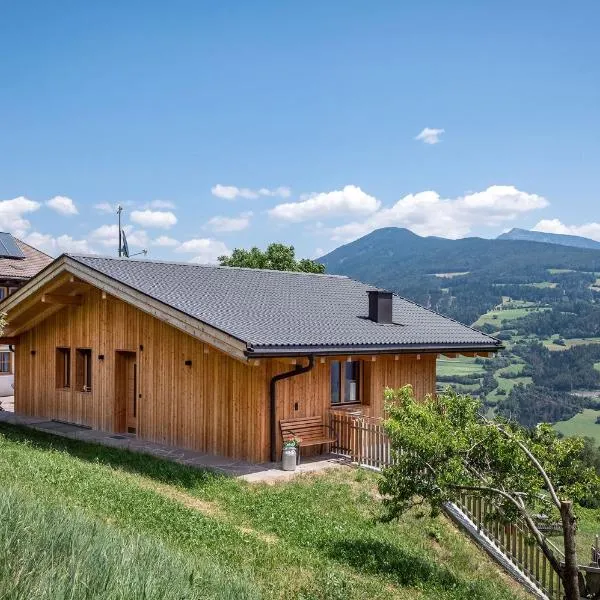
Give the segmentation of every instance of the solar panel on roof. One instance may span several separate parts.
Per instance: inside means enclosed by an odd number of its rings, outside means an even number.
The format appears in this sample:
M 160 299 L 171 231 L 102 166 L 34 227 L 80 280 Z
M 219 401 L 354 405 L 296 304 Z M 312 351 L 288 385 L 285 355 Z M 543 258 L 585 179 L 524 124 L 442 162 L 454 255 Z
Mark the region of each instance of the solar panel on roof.
M 8 233 L 0 232 L 0 257 L 18 259 L 26 258 L 21 250 L 16 243 L 16 242 L 12 235 Z

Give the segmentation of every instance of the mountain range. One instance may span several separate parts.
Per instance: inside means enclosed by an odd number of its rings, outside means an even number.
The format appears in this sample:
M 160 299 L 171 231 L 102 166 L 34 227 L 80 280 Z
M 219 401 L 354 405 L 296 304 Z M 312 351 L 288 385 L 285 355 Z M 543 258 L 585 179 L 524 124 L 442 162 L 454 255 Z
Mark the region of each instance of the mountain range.
M 528 426 L 542 421 L 555 423 L 577 418 L 585 421 L 585 435 L 595 436 L 600 444 L 600 247 L 575 247 L 571 236 L 559 236 L 526 232 L 536 239 L 512 239 L 523 235 L 517 229 L 496 239 L 468 238 L 453 240 L 436 237 L 422 237 L 404 228 L 383 228 L 339 248 L 319 259 L 329 273 L 345 275 L 397 293 L 422 305 L 504 340 L 506 350 L 494 360 L 480 363 L 473 359 L 442 361 L 439 383 L 454 385 L 460 392 L 478 395 L 488 411 L 518 420 Z M 574 239 L 579 246 L 582 240 L 594 244 L 593 240 Z
M 549 233 L 529 230 L 518 228 L 514 228 L 509 231 L 498 236 L 497 239 L 502 240 L 513 240 L 530 241 L 555 244 L 582 248 L 595 249 L 600 249 L 600 242 L 587 238 L 579 236 Z

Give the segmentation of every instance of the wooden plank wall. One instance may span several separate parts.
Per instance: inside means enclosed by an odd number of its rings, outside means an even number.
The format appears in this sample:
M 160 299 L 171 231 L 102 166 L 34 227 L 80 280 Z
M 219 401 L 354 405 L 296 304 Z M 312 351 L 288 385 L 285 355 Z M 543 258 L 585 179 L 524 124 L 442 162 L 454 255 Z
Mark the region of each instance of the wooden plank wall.
M 429 394 L 435 393 L 436 375 L 436 354 L 423 355 L 399 355 L 397 361 L 394 356 L 378 355 L 373 362 L 371 357 L 352 357 L 353 360 L 361 360 L 363 381 L 361 388 L 363 405 L 351 405 L 347 408 L 360 409 L 367 415 L 377 417 L 383 416 L 384 408 L 384 391 L 386 387 L 396 388 L 409 384 L 413 386 L 416 397 L 422 398 Z M 348 357 L 336 357 L 322 360 L 317 357 L 313 370 L 305 374 L 280 381 L 277 385 L 278 412 L 277 420 L 321 415 L 326 425 L 330 406 L 330 360 L 344 360 Z M 272 361 L 269 370 L 269 377 L 274 374 L 293 369 L 288 360 L 287 365 L 280 361 Z M 299 363 L 306 364 L 306 359 L 300 359 Z M 294 410 L 297 402 L 299 410 Z M 336 406 L 344 409 L 344 404 Z M 279 444 L 281 439 L 278 434 Z
M 66 306 L 21 336 L 16 351 L 15 410 L 20 413 L 71 422 L 106 431 L 115 431 L 115 351 L 137 352 L 138 376 L 138 436 L 144 439 L 257 462 L 269 460 L 269 382 L 273 375 L 293 368 L 288 361 L 262 360 L 255 367 L 238 361 L 116 298 L 103 299 L 100 291 L 94 288 L 86 294 L 83 306 Z M 383 403 L 383 388 L 412 384 L 418 397 L 435 391 L 435 355 L 422 355 L 419 361 L 416 356 L 394 358 L 380 356 L 373 362 L 365 361 L 364 397 L 371 403 L 365 410 L 372 415 L 381 415 Z M 317 415 L 325 417 L 330 406 L 329 383 L 329 359 L 323 363 L 317 358 L 314 371 L 278 383 L 278 419 Z M 76 348 L 92 348 L 92 392 L 74 391 Z M 56 390 L 55 364 L 57 347 L 71 347 L 71 390 Z
M 15 410 L 20 413 L 67 421 L 107 431 L 115 431 L 115 350 L 136 352 L 138 364 L 138 391 L 143 396 L 138 402 L 138 434 L 143 439 L 255 461 L 268 459 L 268 389 L 266 383 L 266 365 L 248 366 L 228 356 L 116 298 L 103 299 L 99 290 L 88 291 L 83 306 L 67 306 L 21 336 L 16 348 L 17 376 L 15 387 Z M 75 385 L 75 348 L 92 348 L 92 392 L 55 389 L 55 350 L 59 346 L 71 348 L 71 386 Z M 191 367 L 184 364 L 188 360 L 192 361 Z

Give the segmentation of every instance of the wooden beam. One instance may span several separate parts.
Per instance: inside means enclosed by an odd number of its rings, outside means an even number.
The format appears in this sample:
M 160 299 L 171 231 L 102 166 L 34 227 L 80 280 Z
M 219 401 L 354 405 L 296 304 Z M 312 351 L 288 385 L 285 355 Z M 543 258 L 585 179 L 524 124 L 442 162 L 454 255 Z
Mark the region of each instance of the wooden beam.
M 489 358 L 491 355 L 491 353 L 487 352 L 478 352 L 477 351 L 476 356 L 485 358 Z
M 448 358 L 456 358 L 458 357 L 458 353 L 454 353 L 456 352 L 452 353 L 444 353 L 444 356 Z
M 17 337 L 0 337 L 0 344 L 3 345 L 14 345 L 18 343 L 19 338 Z
M 50 304 L 69 305 L 83 305 L 83 297 L 78 295 L 74 296 L 63 295 L 59 294 L 42 294 L 42 303 Z

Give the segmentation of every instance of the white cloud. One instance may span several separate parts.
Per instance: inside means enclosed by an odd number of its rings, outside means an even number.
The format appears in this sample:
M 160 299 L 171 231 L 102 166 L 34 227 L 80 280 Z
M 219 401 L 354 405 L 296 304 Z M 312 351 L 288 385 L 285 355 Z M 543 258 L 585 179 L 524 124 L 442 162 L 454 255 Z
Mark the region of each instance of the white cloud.
M 167 211 L 137 210 L 131 212 L 131 220 L 136 223 L 145 227 L 168 229 L 177 223 L 177 218 L 173 212 Z
M 426 144 L 434 145 L 441 142 L 440 136 L 446 131 L 443 128 L 439 129 L 426 127 L 413 139 L 424 142 Z
M 388 208 L 383 208 L 361 222 L 354 222 L 331 229 L 332 239 L 348 241 L 359 237 L 379 228 L 393 226 L 409 228 L 416 233 L 422 235 L 436 235 L 449 238 L 459 238 L 468 234 L 474 226 L 498 226 L 504 222 L 514 220 L 522 214 L 547 206 L 548 202 L 544 197 L 521 191 L 513 186 L 504 186 L 496 185 L 479 192 L 452 199 L 441 198 L 436 191 L 427 191 L 407 195 Z
M 229 217 L 217 216 L 210 219 L 206 225 L 215 232 L 232 232 L 244 230 L 249 226 L 251 218 L 253 214 L 252 212 L 245 212 L 236 217 Z
M 0 201 L 0 230 L 12 233 L 18 237 L 23 237 L 30 228 L 32 224 L 23 216 L 36 211 L 41 207 L 40 203 L 33 201 L 21 196 L 13 199 Z
M 208 238 L 195 238 L 182 243 L 175 251 L 185 253 L 193 253 L 196 255 L 189 262 L 204 263 L 216 263 L 219 256 L 224 255 L 229 255 L 231 252 L 223 242 Z
M 37 232 L 32 232 L 25 237 L 25 242 L 36 248 L 53 256 L 57 256 L 63 253 L 96 253 L 89 245 L 88 240 L 77 240 L 68 235 L 64 234 L 57 237 Z
M 118 226 L 115 224 L 111 225 L 103 225 L 89 233 L 89 239 L 104 246 L 114 248 L 115 252 L 118 250 Z M 146 231 L 134 228 L 130 225 L 123 227 L 126 234 L 128 245 L 138 247 L 144 247 L 149 245 L 149 239 Z
M 592 222 L 579 225 L 568 225 L 564 224 L 558 219 L 547 219 L 539 221 L 533 228 L 533 231 L 578 236 L 589 238 L 600 242 L 600 223 L 596 222 Z
M 62 196 L 55 196 L 46 202 L 46 205 L 60 214 L 65 216 L 69 216 L 78 214 L 78 210 L 75 205 L 72 199 L 68 197 Z
M 175 209 L 175 205 L 172 201 L 158 200 L 154 200 L 144 205 L 144 208 L 149 209 Z
M 152 241 L 150 245 L 156 246 L 167 247 L 171 247 L 179 245 L 179 241 L 173 238 L 166 236 L 160 236 Z
M 94 207 L 98 212 L 105 214 L 116 213 L 117 209 L 117 205 L 112 205 L 106 202 L 104 203 L 95 204 Z
M 381 202 L 374 197 L 362 191 L 360 187 L 352 185 L 347 185 L 341 190 L 312 194 L 298 202 L 293 202 L 280 204 L 268 211 L 270 216 L 285 221 L 294 222 L 348 215 L 370 215 L 379 209 Z
M 272 197 L 277 197 L 286 198 L 290 196 L 291 192 L 290 188 L 283 186 L 274 189 L 262 188 L 255 190 L 248 188 L 240 188 L 236 186 L 229 186 L 218 184 L 211 188 L 211 193 L 217 197 L 228 200 L 233 200 L 237 198 L 254 199 L 261 197 L 259 196 Z

